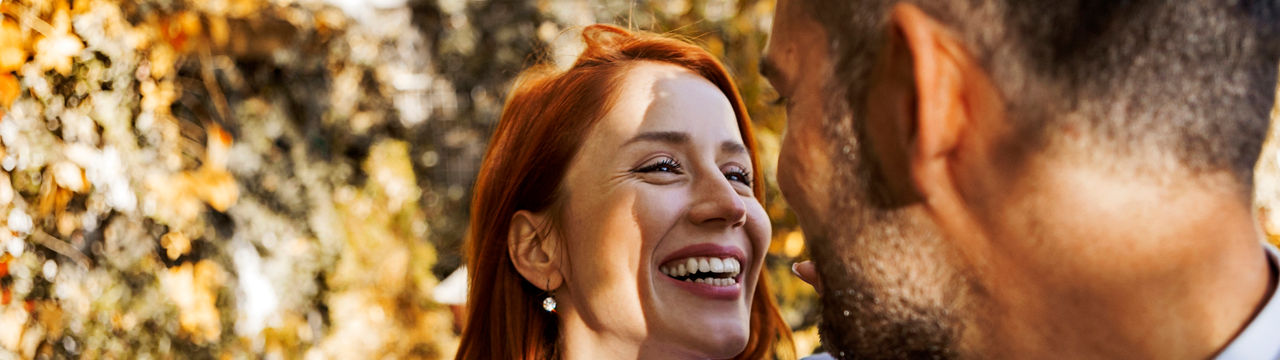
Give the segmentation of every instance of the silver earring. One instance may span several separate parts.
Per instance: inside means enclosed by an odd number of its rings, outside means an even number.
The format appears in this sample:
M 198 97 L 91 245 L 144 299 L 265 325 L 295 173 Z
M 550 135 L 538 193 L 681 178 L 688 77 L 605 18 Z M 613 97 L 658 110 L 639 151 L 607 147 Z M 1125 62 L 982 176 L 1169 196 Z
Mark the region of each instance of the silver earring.
M 553 296 L 548 295 L 542 302 L 542 306 L 545 311 L 555 313 L 556 308 L 557 304 Z
M 551 289 L 549 287 L 549 280 L 548 278 L 546 287 L 548 292 L 547 297 L 543 299 L 542 305 L 543 309 L 548 312 L 555 313 L 557 303 L 553 296 L 550 293 Z

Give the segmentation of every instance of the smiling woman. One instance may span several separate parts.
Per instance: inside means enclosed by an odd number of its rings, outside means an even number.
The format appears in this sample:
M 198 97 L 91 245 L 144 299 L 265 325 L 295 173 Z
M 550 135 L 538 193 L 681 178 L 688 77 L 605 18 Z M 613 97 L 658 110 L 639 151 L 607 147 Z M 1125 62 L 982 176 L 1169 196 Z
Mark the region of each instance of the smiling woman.
M 762 207 L 763 185 L 748 117 L 734 85 L 722 65 L 703 49 L 679 40 L 597 24 L 583 31 L 587 47 L 572 67 L 560 73 L 547 64 L 527 70 L 514 85 L 476 182 L 467 248 L 468 266 L 472 271 L 467 318 L 458 355 L 459 359 L 627 358 L 794 358 L 790 335 L 765 284 L 764 258 L 770 237 L 770 223 Z

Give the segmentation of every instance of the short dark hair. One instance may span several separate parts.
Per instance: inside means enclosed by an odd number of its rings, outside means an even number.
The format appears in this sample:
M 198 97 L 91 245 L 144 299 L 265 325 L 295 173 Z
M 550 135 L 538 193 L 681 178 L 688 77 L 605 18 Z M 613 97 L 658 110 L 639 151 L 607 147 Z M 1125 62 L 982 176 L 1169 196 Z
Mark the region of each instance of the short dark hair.
M 1192 172 L 1230 171 L 1246 189 L 1252 189 L 1252 174 L 1265 136 L 1277 79 L 1277 58 L 1280 54 L 1280 0 L 900 0 L 912 3 L 949 28 L 966 43 L 967 49 L 990 74 L 1005 98 L 1022 153 L 1044 147 L 1054 129 L 1072 127 L 1089 133 L 1104 147 L 1119 154 L 1154 151 L 1170 155 Z M 807 0 L 809 13 L 827 30 L 835 65 L 851 109 L 862 111 L 871 64 L 882 43 L 890 6 L 899 0 Z

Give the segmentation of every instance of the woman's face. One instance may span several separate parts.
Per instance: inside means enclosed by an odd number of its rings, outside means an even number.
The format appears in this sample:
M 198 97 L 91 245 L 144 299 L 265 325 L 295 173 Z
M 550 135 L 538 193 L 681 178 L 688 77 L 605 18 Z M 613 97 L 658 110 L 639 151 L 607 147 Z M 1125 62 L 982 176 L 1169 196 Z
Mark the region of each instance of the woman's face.
M 751 190 L 753 168 L 729 101 L 711 82 L 681 67 L 658 63 L 642 63 L 627 70 L 616 104 L 592 130 L 566 173 L 562 213 L 557 223 L 568 253 L 562 268 L 566 283 L 555 292 L 562 305 L 562 316 L 579 318 L 589 331 L 615 340 L 640 343 L 640 357 L 672 358 L 686 355 L 720 358 L 735 356 L 747 343 L 751 302 L 771 232 L 768 217 Z

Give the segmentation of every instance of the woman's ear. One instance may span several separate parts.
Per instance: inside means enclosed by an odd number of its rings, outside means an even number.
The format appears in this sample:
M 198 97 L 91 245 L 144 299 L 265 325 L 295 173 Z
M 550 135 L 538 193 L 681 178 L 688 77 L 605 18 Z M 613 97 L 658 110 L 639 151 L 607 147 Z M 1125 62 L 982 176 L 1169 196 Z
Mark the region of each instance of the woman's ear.
M 556 238 L 556 231 L 551 231 L 548 220 L 545 214 L 532 212 L 525 210 L 520 210 L 513 215 L 508 234 L 508 250 L 510 259 L 518 272 L 528 281 L 537 287 L 549 292 L 560 287 L 563 280 L 560 269 L 560 239 Z

